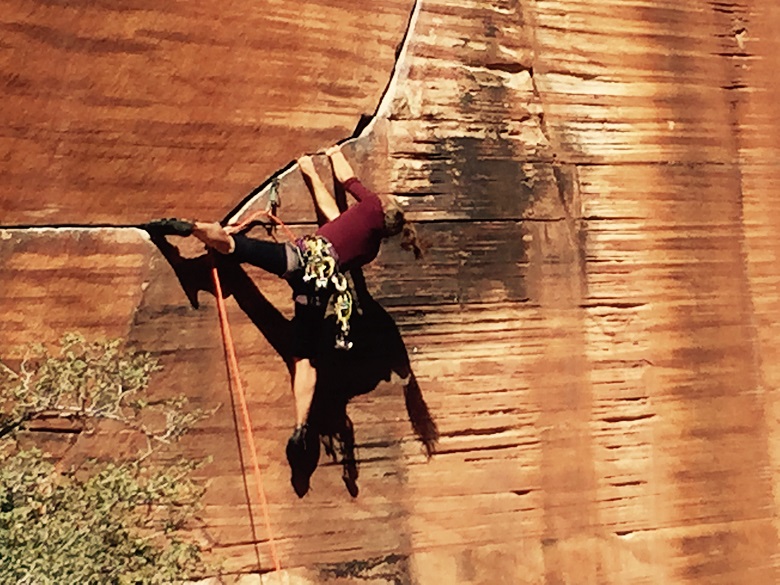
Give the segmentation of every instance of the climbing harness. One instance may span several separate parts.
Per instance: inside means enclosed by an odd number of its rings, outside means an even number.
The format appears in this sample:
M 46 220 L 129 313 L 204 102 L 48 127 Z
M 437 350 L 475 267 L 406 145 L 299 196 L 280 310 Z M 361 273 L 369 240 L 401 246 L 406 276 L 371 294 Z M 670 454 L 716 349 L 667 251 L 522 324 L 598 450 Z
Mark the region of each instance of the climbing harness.
M 273 204 L 268 209 L 256 212 L 240 223 L 226 226 L 229 234 L 240 232 L 260 217 L 267 217 L 284 230 L 288 238 L 296 244 L 295 248 L 299 255 L 304 272 L 303 282 L 313 282 L 316 291 L 325 291 L 330 289 L 334 303 L 334 312 L 339 328 L 336 335 L 335 344 L 336 349 L 348 350 L 353 347 L 353 343 L 347 339 L 350 331 L 350 321 L 353 311 L 353 297 L 349 289 L 347 278 L 340 271 L 331 245 L 324 237 L 309 235 L 299 238 L 271 211 L 278 206 L 278 195 L 273 187 L 271 191 Z
M 352 314 L 353 301 L 346 277 L 339 271 L 336 258 L 334 258 L 331 244 L 324 238 L 320 236 L 305 236 L 297 241 L 299 245 L 304 268 L 303 282 L 309 282 L 314 281 L 315 290 L 331 290 L 334 300 L 334 310 L 339 329 L 336 335 L 335 346 L 338 349 L 350 350 L 354 344 L 347 339 L 350 329 L 350 318 Z

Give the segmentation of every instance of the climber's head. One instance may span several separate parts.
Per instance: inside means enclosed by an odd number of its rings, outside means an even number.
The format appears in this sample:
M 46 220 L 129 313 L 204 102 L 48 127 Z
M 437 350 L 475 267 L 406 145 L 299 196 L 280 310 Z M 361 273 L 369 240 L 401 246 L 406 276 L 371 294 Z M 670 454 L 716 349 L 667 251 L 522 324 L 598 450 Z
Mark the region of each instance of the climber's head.
M 390 196 L 381 197 L 384 216 L 384 236 L 389 237 L 401 233 L 406 221 L 404 212 L 394 197 Z
M 416 259 L 420 259 L 423 254 L 423 248 L 413 224 L 406 220 L 405 214 L 395 198 L 391 196 L 383 196 L 381 198 L 384 215 L 384 237 L 390 237 L 400 233 L 402 234 L 401 241 L 401 247 L 406 250 L 413 252 Z

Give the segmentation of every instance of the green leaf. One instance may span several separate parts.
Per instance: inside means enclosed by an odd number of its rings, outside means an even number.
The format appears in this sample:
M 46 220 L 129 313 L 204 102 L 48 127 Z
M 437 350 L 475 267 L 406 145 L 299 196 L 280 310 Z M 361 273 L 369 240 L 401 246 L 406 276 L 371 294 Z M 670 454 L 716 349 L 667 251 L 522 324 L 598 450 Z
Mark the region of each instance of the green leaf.
M 34 447 L 21 449 L 15 440 L 26 424 L 42 415 L 79 416 L 87 424 L 105 417 L 124 423 L 129 430 L 146 434 L 153 442 L 157 437 L 176 441 L 208 413 L 187 409 L 186 397 L 154 402 L 145 396 L 152 374 L 161 368 L 152 355 L 129 348 L 121 340 L 87 341 L 79 333 L 64 334 L 58 351 L 50 352 L 41 347 L 32 348 L 23 376 L 3 375 L 0 384 L 0 570 L 0 583 L 95 583 L 175 583 L 203 574 L 202 550 L 185 538 L 185 530 L 192 521 L 204 490 L 190 476 L 199 463 L 184 460 L 155 465 L 152 458 L 137 456 L 124 460 L 103 462 L 87 461 L 77 470 L 58 471 L 50 457 Z M 147 429 L 146 419 L 166 420 L 165 429 Z

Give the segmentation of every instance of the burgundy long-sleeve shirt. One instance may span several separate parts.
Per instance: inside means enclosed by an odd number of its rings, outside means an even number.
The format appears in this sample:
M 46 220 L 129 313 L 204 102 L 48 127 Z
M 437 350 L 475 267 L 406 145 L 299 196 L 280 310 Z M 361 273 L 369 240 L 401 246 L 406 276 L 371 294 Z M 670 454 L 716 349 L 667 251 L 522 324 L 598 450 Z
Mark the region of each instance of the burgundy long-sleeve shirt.
M 344 183 L 344 188 L 352 194 L 358 202 L 350 207 L 336 218 L 320 227 L 316 233 L 326 238 L 332 245 L 338 257 L 339 265 L 347 269 L 357 268 L 371 262 L 378 254 L 384 228 L 384 214 L 379 197 L 368 189 L 356 178 L 351 178 Z

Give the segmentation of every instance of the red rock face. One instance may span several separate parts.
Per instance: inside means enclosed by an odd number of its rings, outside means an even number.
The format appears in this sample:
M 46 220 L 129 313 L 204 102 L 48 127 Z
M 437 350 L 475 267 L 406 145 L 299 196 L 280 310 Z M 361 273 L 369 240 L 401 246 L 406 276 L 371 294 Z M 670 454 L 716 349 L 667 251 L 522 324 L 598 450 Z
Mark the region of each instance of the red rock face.
M 262 459 L 272 525 L 284 566 L 311 582 L 526 583 L 776 583 L 776 551 L 778 367 L 778 160 L 780 113 L 775 85 L 780 11 L 769 0 L 711 5 L 606 2 L 427 2 L 416 4 L 394 76 L 392 58 L 412 6 L 376 2 L 377 16 L 359 15 L 346 4 L 314 3 L 311 17 L 281 6 L 260 15 L 234 5 L 212 9 L 215 16 L 167 14 L 157 27 L 143 10 L 123 11 L 99 37 L 116 49 L 102 51 L 85 13 L 74 13 L 60 36 L 39 34 L 44 9 L 10 24 L 14 58 L 42 43 L 89 63 L 111 80 L 110 58 L 141 51 L 127 43 L 180 43 L 180 50 L 226 45 L 217 83 L 192 57 L 171 84 L 150 83 L 146 104 L 105 106 L 113 121 L 123 112 L 140 117 L 116 130 L 116 148 L 102 160 L 76 122 L 61 128 L 51 144 L 69 143 L 95 181 L 78 182 L 52 150 L 43 161 L 23 149 L 47 150 L 45 132 L 31 139 L 34 129 L 55 127 L 41 108 L 2 160 L 4 224 L 101 223 L 137 222 L 154 215 L 247 216 L 267 204 L 268 187 L 244 201 L 244 194 L 302 151 L 319 149 L 350 134 L 360 112 L 378 110 L 378 116 L 345 150 L 368 186 L 401 197 L 428 246 L 419 264 L 391 243 L 365 272 L 368 289 L 384 310 L 366 301 L 362 353 L 325 359 L 319 391 L 326 404 L 338 404 L 336 390 L 360 394 L 349 406 L 357 443 L 359 495 L 346 492 L 339 467 L 323 456 L 305 499 L 293 494 L 282 452 L 293 415 L 287 366 L 291 307 L 287 287 L 269 275 L 222 266 L 230 313 Z M 207 470 L 206 534 L 231 571 L 248 573 L 273 567 L 251 479 L 245 490 L 226 378 L 206 258 L 181 238 L 155 248 L 140 231 L 103 228 L 40 230 L 6 229 L 0 242 L 4 352 L 14 358 L 22 341 L 54 338 L 67 329 L 124 336 L 161 356 L 166 368 L 154 383 L 157 393 L 185 392 L 199 405 L 224 407 L 193 434 L 186 448 L 191 455 L 216 457 Z M 259 106 L 273 76 L 289 79 L 277 46 L 260 42 L 253 19 L 300 32 L 308 41 L 284 51 L 319 89 L 298 102 L 277 98 L 272 109 Z M 311 229 L 315 217 L 295 168 L 278 175 L 283 217 L 299 234 Z M 404 403 L 402 380 L 411 368 L 438 427 L 437 453 L 429 460 L 409 420 L 425 435 L 425 412 Z M 56 95 L 8 81 L 6 116 L 21 117 L 20 91 L 43 103 L 80 102 L 82 124 L 95 110 L 66 84 Z M 273 138 L 267 169 L 246 153 L 257 146 L 251 115 Z M 143 185 L 118 207 L 100 176 Z M 166 106 L 190 84 L 189 97 L 175 102 L 181 119 L 209 119 L 214 126 L 188 127 Z M 157 112 L 148 142 L 133 143 L 146 112 Z M 323 72 L 312 65 L 325 45 L 340 56 Z M 40 200 L 13 197 L 27 181 L 38 181 Z M 376 27 L 376 48 L 344 32 Z M 125 152 L 148 162 L 140 181 Z M 220 23 L 234 23 L 245 35 L 219 32 Z M 358 92 L 338 101 L 336 86 Z M 51 4 L 48 17 L 71 10 Z M 154 151 L 171 164 L 152 164 Z
M 371 114 L 384 88 L 412 5 L 409 0 L 389 0 L 369 18 L 348 1 L 256 4 L 239 0 L 164 8 L 144 0 L 91 3 L 88 7 L 60 2 L 32 3 L 19 0 L 3 8 L 3 57 L 0 67 L 3 90 L 0 185 L 2 225 L 106 224 L 131 225 L 155 216 L 183 215 L 219 219 L 252 189 L 297 156 L 350 135 L 362 113 Z

